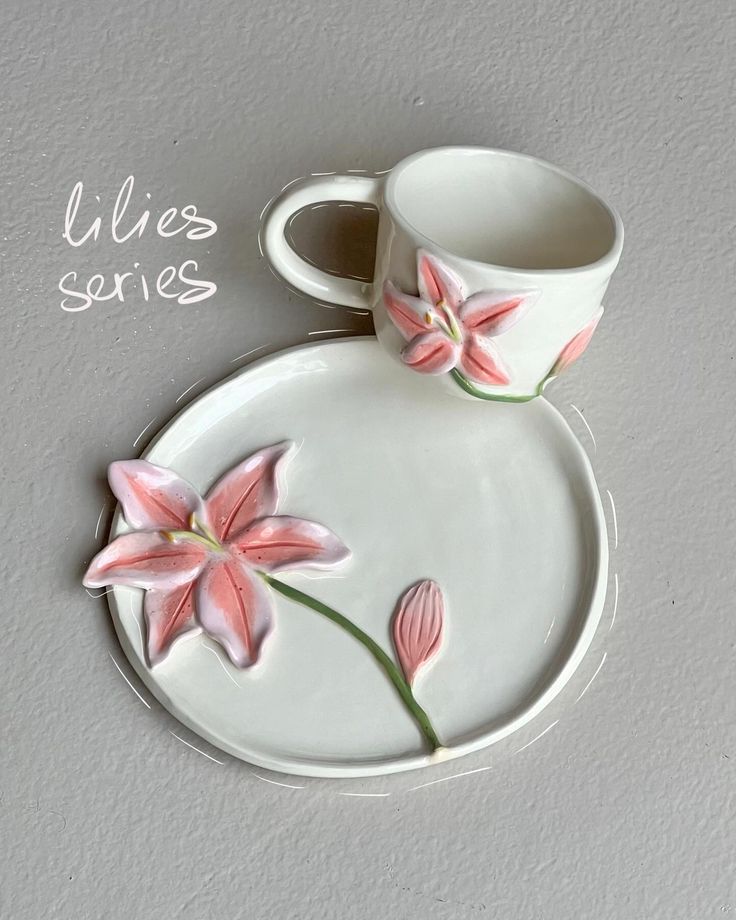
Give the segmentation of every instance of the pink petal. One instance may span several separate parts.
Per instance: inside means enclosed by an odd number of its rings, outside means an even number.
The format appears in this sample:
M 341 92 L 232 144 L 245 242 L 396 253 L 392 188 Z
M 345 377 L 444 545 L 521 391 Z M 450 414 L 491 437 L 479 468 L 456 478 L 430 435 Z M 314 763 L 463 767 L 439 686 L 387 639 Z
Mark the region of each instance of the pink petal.
M 488 336 L 497 336 L 511 328 L 523 317 L 539 296 L 539 291 L 518 292 L 514 293 L 499 291 L 483 291 L 472 295 L 464 302 L 459 311 L 460 319 L 467 330 L 478 332 Z
M 207 519 L 217 538 L 223 542 L 232 533 L 237 533 L 257 518 L 273 514 L 277 508 L 278 494 L 276 474 L 279 462 L 291 448 L 291 442 L 285 442 L 258 450 L 223 476 L 208 493 L 205 504 Z
M 121 505 L 126 520 L 133 528 L 145 530 L 162 529 L 187 529 L 190 515 L 199 511 L 201 507 L 201 498 L 191 484 L 170 470 L 142 460 L 115 461 L 108 468 L 108 477 L 111 488 Z
M 407 681 L 411 684 L 420 668 L 429 662 L 438 652 L 443 638 L 444 620 L 444 599 L 440 588 L 434 581 L 426 580 L 411 587 L 401 598 L 393 622 L 393 639 L 399 661 Z
M 230 556 L 211 561 L 197 582 L 195 592 L 197 618 L 206 633 L 222 645 L 232 662 L 238 667 L 243 668 L 253 665 L 258 659 L 262 643 L 270 631 L 272 623 L 272 600 L 265 583 L 249 567 Z
M 548 376 L 551 377 L 558 375 L 578 359 L 586 349 L 592 338 L 592 337 L 603 314 L 602 306 L 597 313 L 587 325 L 571 339 L 563 349 Z
M 179 540 L 171 542 L 158 532 L 131 532 L 118 537 L 95 556 L 86 572 L 83 583 L 88 587 L 102 587 L 108 585 L 120 585 L 144 588 L 169 589 L 193 580 L 203 568 L 208 555 L 207 549 L 202 544 L 188 540 Z
M 178 638 L 186 634 L 199 631 L 199 627 L 194 620 L 194 582 L 190 582 L 170 590 L 150 590 L 146 592 L 144 602 L 144 614 L 147 626 L 147 657 L 149 666 L 153 666 L 165 658 L 173 642 Z
M 232 540 L 230 546 L 251 565 L 269 572 L 301 567 L 320 568 L 329 568 L 347 559 L 351 552 L 334 533 L 319 523 L 290 516 L 276 516 L 262 519 L 249 526 Z
M 457 276 L 438 259 L 424 250 L 419 249 L 417 254 L 418 289 L 421 299 L 430 303 L 435 306 L 442 302 L 446 303 L 454 312 L 463 300 L 461 283 Z
M 403 348 L 401 355 L 403 362 L 413 369 L 421 373 L 434 375 L 446 373 L 456 365 L 460 354 L 460 346 L 440 331 L 434 331 L 417 336 Z
M 459 364 L 459 368 L 468 379 L 474 382 L 490 385 L 505 385 L 510 382 L 510 378 L 497 349 L 490 340 L 471 333 L 464 342 Z
M 424 318 L 428 308 L 428 304 L 418 298 L 402 293 L 391 281 L 384 284 L 383 293 L 384 304 L 391 320 L 407 341 L 429 330 L 430 326 Z

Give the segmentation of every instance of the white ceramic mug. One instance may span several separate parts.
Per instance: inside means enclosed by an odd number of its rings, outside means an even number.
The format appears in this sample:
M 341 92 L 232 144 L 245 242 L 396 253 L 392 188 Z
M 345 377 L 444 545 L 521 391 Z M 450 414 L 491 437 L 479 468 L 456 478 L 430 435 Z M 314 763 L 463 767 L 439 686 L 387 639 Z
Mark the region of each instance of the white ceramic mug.
M 373 311 L 377 335 L 385 347 L 413 370 L 442 378 L 456 392 L 495 400 L 523 402 L 541 393 L 544 385 L 584 351 L 602 311 L 601 300 L 622 252 L 623 226 L 617 212 L 581 181 L 553 165 L 525 154 L 475 147 L 444 147 L 417 152 L 380 177 L 317 175 L 291 184 L 266 207 L 261 228 L 262 247 L 274 270 L 292 287 L 320 301 Z M 303 260 L 287 243 L 284 233 L 291 215 L 309 205 L 332 200 L 369 204 L 379 209 L 379 224 L 373 284 L 330 275 Z

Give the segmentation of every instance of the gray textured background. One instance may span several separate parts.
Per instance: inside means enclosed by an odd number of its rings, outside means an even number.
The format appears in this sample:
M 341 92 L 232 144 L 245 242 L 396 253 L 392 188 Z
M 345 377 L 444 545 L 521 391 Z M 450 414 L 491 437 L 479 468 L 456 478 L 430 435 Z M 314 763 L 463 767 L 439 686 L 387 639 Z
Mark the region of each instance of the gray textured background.
M 734 6 L 729 0 L 694 3 L 572 0 L 410 3 L 159 2 L 41 4 L 15 1 L 2 8 L 2 362 L 2 691 L 0 916 L 14 920 L 205 920 L 209 918 L 594 918 L 705 920 L 736 913 L 734 794 L 736 762 L 733 447 L 734 332 Z M 198 743 L 157 706 L 147 710 L 118 675 L 109 653 L 121 660 L 102 600 L 90 600 L 78 584 L 106 492 L 102 473 L 109 460 L 133 455 L 175 410 L 178 395 L 204 378 L 178 406 L 237 366 L 233 359 L 252 348 L 292 346 L 319 329 L 371 330 L 369 319 L 311 305 L 285 292 L 260 259 L 255 234 L 262 204 L 292 178 L 313 170 L 383 169 L 417 148 L 444 143 L 478 143 L 535 153 L 578 173 L 620 208 L 628 233 L 623 262 L 608 293 L 606 317 L 588 356 L 552 393 L 569 417 L 571 400 L 583 410 L 598 439 L 598 479 L 617 498 L 620 544 L 611 563 L 621 582 L 616 623 L 584 664 L 586 680 L 605 650 L 606 664 L 580 703 L 566 707 L 553 731 L 519 754 L 487 751 L 415 779 L 416 783 L 490 765 L 490 770 L 414 791 L 405 777 L 341 786 L 312 780 L 301 790 L 274 786 L 200 742 L 221 766 L 179 743 L 168 731 Z M 205 244 L 155 237 L 115 246 L 107 234 L 75 251 L 61 239 L 65 201 L 78 178 L 107 205 L 130 172 L 156 208 L 195 202 L 221 229 Z M 219 284 L 217 296 L 193 307 L 133 294 L 74 315 L 61 312 L 56 285 L 63 272 L 127 271 L 135 260 L 152 273 L 186 258 L 199 258 L 201 274 Z M 542 715 L 517 742 L 530 741 L 551 719 Z M 343 797 L 338 791 L 391 792 L 382 798 Z M 345 258 L 365 265 L 358 247 Z

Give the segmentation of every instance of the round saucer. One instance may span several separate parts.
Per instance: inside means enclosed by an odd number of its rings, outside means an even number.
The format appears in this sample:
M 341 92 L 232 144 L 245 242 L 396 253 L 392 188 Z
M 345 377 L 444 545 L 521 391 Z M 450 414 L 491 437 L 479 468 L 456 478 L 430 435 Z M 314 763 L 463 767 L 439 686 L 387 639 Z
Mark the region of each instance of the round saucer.
M 446 604 L 446 629 L 441 653 L 415 684 L 416 696 L 452 757 L 489 746 L 527 723 L 558 694 L 584 656 L 600 618 L 606 591 L 608 552 L 602 505 L 589 460 L 560 414 L 542 397 L 522 406 L 464 401 L 448 396 L 439 382 L 412 374 L 389 358 L 374 338 L 349 338 L 300 347 L 260 360 L 215 386 L 178 414 L 144 454 L 145 460 L 174 469 L 203 492 L 226 470 L 262 446 L 289 439 L 298 447 L 286 470 L 286 513 L 322 522 L 338 534 L 353 552 L 348 565 L 319 575 L 286 572 L 282 579 L 342 612 L 391 651 L 390 621 L 399 596 L 417 580 L 432 579 L 441 585 Z M 264 768 L 311 776 L 377 775 L 425 766 L 436 760 L 424 751 L 421 734 L 397 700 L 396 691 L 362 646 L 332 623 L 278 595 L 275 629 L 256 668 L 236 670 L 212 641 L 201 634 L 179 640 L 164 661 L 149 669 L 143 651 L 142 591 L 116 586 L 109 595 L 116 631 L 133 666 L 153 695 L 189 728 L 223 750 Z M 127 529 L 118 512 L 111 537 Z

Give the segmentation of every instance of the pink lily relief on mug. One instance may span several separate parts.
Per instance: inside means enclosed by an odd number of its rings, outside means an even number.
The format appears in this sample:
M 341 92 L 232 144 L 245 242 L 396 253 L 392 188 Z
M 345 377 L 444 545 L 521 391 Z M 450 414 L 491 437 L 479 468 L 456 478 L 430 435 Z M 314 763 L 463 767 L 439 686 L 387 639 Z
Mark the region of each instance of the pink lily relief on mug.
M 246 670 L 261 660 L 263 644 L 272 630 L 274 619 L 274 592 L 327 618 L 356 639 L 387 675 L 432 752 L 443 748 L 425 710 L 419 705 L 412 688 L 417 671 L 437 655 L 442 639 L 446 606 L 438 584 L 427 579 L 411 587 L 401 598 L 394 616 L 394 642 L 399 665 L 362 628 L 328 605 L 274 576 L 280 572 L 307 569 L 331 570 L 351 558 L 351 551 L 334 532 L 317 522 L 278 513 L 280 469 L 292 451 L 290 441 L 260 449 L 223 475 L 203 499 L 192 485 L 173 471 L 142 460 L 118 461 L 109 466 L 108 479 L 131 531 L 120 535 L 94 557 L 83 580 L 87 588 L 117 585 L 145 589 L 143 611 L 146 628 L 146 658 L 149 667 L 157 666 L 169 656 L 179 639 L 203 633 L 216 642 L 234 667 Z
M 546 384 L 579 357 L 587 346 L 603 311 L 602 307 L 592 321 L 565 346 L 553 365 L 531 394 L 518 396 L 487 392 L 479 387 L 506 387 L 513 383 L 513 371 L 503 356 L 503 346 L 496 340 L 515 326 L 538 301 L 541 292 L 535 289 L 515 291 L 501 290 L 482 290 L 466 296 L 461 280 L 441 260 L 421 248 L 417 252 L 417 296 L 403 292 L 391 281 L 384 282 L 383 301 L 390 319 L 406 341 L 400 357 L 406 365 L 417 372 L 430 375 L 450 374 L 457 384 L 470 395 L 493 401 L 526 402 L 541 394 Z

